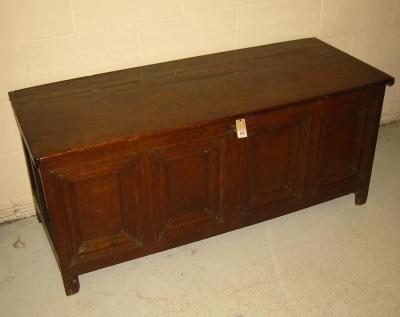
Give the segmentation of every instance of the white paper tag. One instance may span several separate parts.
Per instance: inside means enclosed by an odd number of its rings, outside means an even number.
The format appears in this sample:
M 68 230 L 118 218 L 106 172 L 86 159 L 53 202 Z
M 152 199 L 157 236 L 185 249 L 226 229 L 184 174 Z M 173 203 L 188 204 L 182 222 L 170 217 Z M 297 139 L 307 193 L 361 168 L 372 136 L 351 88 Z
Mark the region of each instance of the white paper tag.
M 236 122 L 236 126 L 237 138 L 246 138 L 247 136 L 247 131 L 246 126 L 245 119 L 237 119 Z

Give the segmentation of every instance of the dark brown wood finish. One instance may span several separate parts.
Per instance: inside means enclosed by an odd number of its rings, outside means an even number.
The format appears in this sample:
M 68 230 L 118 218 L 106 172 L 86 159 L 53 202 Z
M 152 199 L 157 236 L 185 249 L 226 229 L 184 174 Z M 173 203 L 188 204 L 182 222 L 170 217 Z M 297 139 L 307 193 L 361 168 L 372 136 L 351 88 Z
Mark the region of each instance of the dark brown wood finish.
M 70 295 L 79 291 L 79 275 L 100 268 L 212 236 L 272 218 L 351 193 L 356 194 L 356 205 L 366 202 L 385 87 L 394 83 L 394 78 L 314 38 L 280 43 L 118 71 L 15 91 L 10 96 L 23 141 L 37 213 L 48 235 L 62 274 L 66 293 Z M 248 137 L 240 139 L 236 136 L 234 123 L 239 117 L 246 120 Z

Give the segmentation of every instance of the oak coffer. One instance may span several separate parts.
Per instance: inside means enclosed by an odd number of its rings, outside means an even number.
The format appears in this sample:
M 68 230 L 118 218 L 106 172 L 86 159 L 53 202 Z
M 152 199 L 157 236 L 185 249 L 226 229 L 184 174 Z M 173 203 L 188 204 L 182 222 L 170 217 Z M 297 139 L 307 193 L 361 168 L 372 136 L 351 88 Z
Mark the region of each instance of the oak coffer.
M 9 93 L 22 138 L 37 214 L 45 229 L 61 270 L 66 294 L 73 294 L 79 291 L 79 274 L 205 238 L 282 215 L 344 195 L 355 193 L 355 204 L 364 204 L 367 197 L 385 87 L 394 83 L 394 78 L 315 38 L 310 38 L 225 52 L 101 74 L 24 89 Z

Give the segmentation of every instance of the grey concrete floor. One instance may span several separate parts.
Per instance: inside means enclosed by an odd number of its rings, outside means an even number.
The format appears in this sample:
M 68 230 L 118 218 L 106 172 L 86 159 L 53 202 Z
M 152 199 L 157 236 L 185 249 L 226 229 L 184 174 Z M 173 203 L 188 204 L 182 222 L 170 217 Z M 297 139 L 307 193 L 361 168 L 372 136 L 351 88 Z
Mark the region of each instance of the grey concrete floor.
M 65 297 L 59 272 L 42 227 L 32 218 L 0 226 L 0 316 L 208 316 L 228 316 L 235 317 L 270 316 L 400 316 L 400 125 L 390 125 L 380 129 L 379 138 L 369 196 L 366 206 L 354 206 L 354 194 L 276 219 L 219 236 L 80 276 L 81 292 L 71 297 Z

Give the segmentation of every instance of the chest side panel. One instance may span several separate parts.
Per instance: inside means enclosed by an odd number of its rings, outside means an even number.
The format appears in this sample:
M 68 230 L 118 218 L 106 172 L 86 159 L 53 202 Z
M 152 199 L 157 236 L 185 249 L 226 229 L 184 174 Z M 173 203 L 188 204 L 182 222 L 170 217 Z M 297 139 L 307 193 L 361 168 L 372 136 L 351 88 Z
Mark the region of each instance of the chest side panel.
M 382 102 L 383 92 L 376 90 L 367 90 L 335 97 L 327 100 L 320 101 L 315 111 L 315 126 L 314 135 L 317 139 L 313 164 L 313 170 L 309 173 L 313 174 L 312 195 L 317 196 L 332 193 L 346 189 L 352 191 L 353 187 L 359 188 L 368 183 L 370 176 Z

